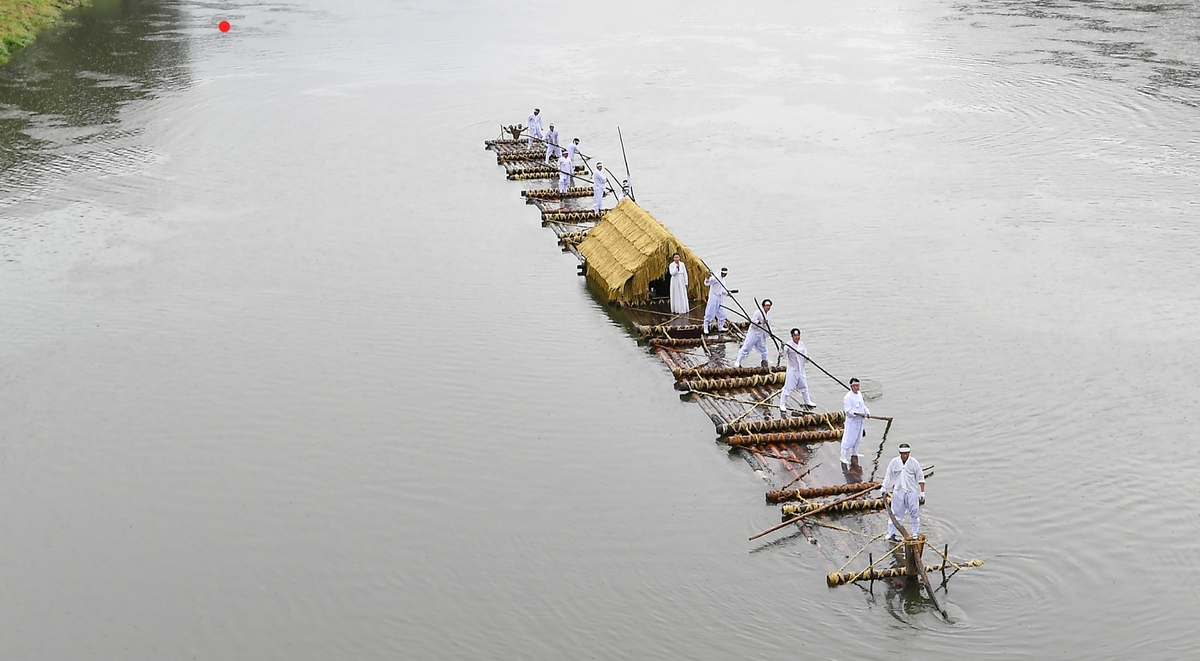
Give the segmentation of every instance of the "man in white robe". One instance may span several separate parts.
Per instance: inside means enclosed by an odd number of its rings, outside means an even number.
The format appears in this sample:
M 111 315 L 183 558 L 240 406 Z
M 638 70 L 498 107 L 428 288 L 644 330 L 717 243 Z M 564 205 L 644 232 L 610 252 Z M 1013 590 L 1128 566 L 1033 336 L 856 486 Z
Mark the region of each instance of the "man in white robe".
M 574 138 L 571 143 L 568 144 L 566 148 L 570 159 L 571 159 L 574 164 L 576 155 L 579 154 L 579 138 Z
M 574 165 L 564 152 L 558 159 L 557 164 L 559 175 L 559 191 L 565 193 L 568 189 L 570 185 L 572 175 L 574 171 Z
M 785 355 L 787 359 L 787 368 L 785 378 L 785 383 L 781 396 L 780 403 L 781 417 L 788 417 L 788 400 L 791 394 L 798 391 L 801 395 L 805 407 L 811 408 L 814 406 L 810 398 L 807 386 L 805 368 L 807 361 L 807 350 L 801 339 L 801 331 L 797 327 L 790 330 L 790 339 L 784 342 L 783 346 Z
M 903 524 L 906 512 L 912 520 L 911 536 L 916 537 L 919 533 L 920 519 L 919 506 L 925 502 L 925 479 L 919 462 L 910 456 L 910 447 L 907 443 L 899 445 L 899 456 L 890 461 L 882 486 L 883 494 L 891 494 L 891 510 L 897 521 Z M 888 538 L 898 542 L 898 531 L 889 516 Z
M 770 312 L 772 305 L 771 299 L 764 299 L 761 306 L 761 310 L 756 311 L 752 316 L 750 325 L 746 335 L 745 341 L 739 352 L 734 366 L 740 368 L 743 359 L 753 350 L 757 350 L 761 356 L 761 366 L 768 366 L 768 355 L 766 345 L 766 338 L 769 331 L 771 317 Z
M 627 198 L 632 198 L 632 187 L 629 179 L 627 178 L 622 181 L 621 190 L 621 199 Z
M 668 268 L 670 279 L 670 304 L 671 312 L 677 315 L 682 315 L 688 313 L 690 309 L 687 290 L 689 281 L 686 264 L 682 262 L 679 254 L 675 253 Z
M 595 170 L 593 174 L 593 185 L 594 189 L 593 206 L 593 211 L 597 213 L 601 211 L 607 178 L 604 172 L 602 163 L 598 162 Z
M 540 109 L 535 108 L 532 114 L 527 118 L 528 134 L 528 148 L 532 149 L 536 138 L 539 142 L 543 137 L 542 124 L 542 119 L 540 115 Z
M 559 147 L 559 134 L 556 130 L 553 124 L 549 124 L 549 129 L 545 135 L 546 151 L 545 162 L 551 162 L 552 156 L 555 160 L 561 155 L 561 151 Z
M 725 298 L 729 293 L 726 280 L 728 269 L 723 267 L 719 276 L 710 273 L 703 283 L 709 288 L 709 290 L 703 325 L 703 333 L 708 335 L 711 323 L 717 322 L 719 331 L 725 331 L 726 315 L 723 305 Z
M 845 416 L 845 423 L 841 449 L 841 463 L 849 467 L 852 461 L 858 454 L 858 448 L 865 433 L 864 428 L 865 421 L 870 413 L 860 392 L 860 384 L 858 378 L 852 378 L 849 383 L 851 390 L 845 395 L 843 409 Z

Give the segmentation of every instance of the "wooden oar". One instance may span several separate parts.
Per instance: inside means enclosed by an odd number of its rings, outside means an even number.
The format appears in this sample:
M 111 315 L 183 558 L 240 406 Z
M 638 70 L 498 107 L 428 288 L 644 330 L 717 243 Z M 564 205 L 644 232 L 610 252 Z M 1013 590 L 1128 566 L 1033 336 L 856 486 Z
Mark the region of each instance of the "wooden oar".
M 799 515 L 750 537 L 749 540 L 753 540 L 780 529 L 816 514 L 822 512 L 835 505 L 857 498 L 870 492 L 878 488 L 877 484 L 871 487 L 846 497 L 831 502 L 809 512 Z
M 945 619 L 949 619 L 946 611 L 940 607 L 928 578 L 920 551 L 917 551 L 917 557 L 914 564 L 917 568 L 918 573 L 935 608 Z M 888 515 L 896 529 L 901 533 L 906 540 L 910 538 L 908 531 L 897 519 L 890 506 L 886 508 Z M 915 548 L 920 548 L 920 543 Z M 914 548 L 910 546 L 907 548 Z

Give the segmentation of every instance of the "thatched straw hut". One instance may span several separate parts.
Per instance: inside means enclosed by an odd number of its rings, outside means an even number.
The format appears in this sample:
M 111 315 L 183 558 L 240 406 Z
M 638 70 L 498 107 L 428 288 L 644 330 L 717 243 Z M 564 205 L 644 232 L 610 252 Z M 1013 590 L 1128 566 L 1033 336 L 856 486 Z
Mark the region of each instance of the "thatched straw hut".
M 586 275 L 607 295 L 608 301 L 622 304 L 643 303 L 651 300 L 650 283 L 668 276 L 667 267 L 674 253 L 678 252 L 687 267 L 689 279 L 688 294 L 693 304 L 706 298 L 708 289 L 703 284 L 707 271 L 700 259 L 659 222 L 627 197 L 604 215 L 603 219 L 589 231 L 586 239 L 578 245 L 578 250 L 586 259 Z

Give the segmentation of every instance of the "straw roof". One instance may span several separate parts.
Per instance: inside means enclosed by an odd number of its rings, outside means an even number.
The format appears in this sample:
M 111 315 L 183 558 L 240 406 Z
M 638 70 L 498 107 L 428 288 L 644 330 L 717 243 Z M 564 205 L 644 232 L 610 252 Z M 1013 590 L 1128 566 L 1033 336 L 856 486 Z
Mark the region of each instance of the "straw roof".
M 659 222 L 627 197 L 611 210 L 589 231 L 586 239 L 577 248 L 587 261 L 587 276 L 606 292 L 609 300 L 625 304 L 645 302 L 649 300 L 649 283 L 666 275 L 668 264 L 674 253 L 679 252 L 682 262 L 686 264 L 689 279 L 688 294 L 691 301 L 703 301 L 707 293 L 703 281 L 708 272 L 700 259 Z

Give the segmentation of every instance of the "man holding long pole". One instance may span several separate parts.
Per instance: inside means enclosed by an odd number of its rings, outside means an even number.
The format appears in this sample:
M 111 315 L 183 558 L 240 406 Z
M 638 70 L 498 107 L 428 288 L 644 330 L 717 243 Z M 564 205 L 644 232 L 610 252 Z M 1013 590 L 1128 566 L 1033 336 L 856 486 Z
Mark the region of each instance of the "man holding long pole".
M 841 463 L 848 467 L 857 455 L 858 448 L 865 433 L 864 428 L 865 421 L 870 414 L 860 390 L 860 384 L 858 378 L 851 378 L 849 382 L 850 391 L 845 394 L 844 401 L 845 424 L 841 450 Z
M 892 498 L 891 507 L 894 520 L 903 522 L 906 513 L 912 518 L 911 536 L 918 536 L 920 523 L 919 506 L 925 502 L 925 480 L 922 468 L 919 462 L 910 456 L 910 446 L 903 442 L 899 447 L 899 456 L 890 461 L 881 489 L 886 494 L 890 493 Z M 888 539 L 898 542 L 898 532 L 894 522 L 890 516 L 888 527 Z

